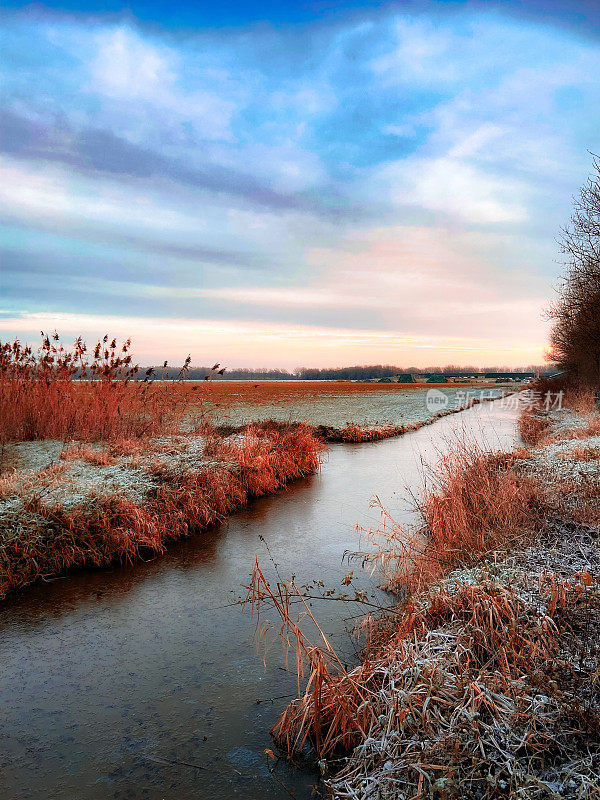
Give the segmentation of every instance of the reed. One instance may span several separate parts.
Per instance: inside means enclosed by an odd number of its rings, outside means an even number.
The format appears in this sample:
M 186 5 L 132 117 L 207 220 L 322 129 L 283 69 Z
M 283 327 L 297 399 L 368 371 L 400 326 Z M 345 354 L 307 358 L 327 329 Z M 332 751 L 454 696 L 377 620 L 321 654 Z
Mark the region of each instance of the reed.
M 427 534 L 425 546 L 419 551 L 413 578 L 417 589 L 459 563 L 467 563 L 494 549 L 505 547 L 525 535 L 531 535 L 538 530 L 543 518 L 543 495 L 539 482 L 519 474 L 513 468 L 515 455 L 500 453 L 489 453 L 474 445 L 459 444 L 439 461 L 434 474 L 434 482 L 425 493 L 422 507 Z
M 153 369 L 142 371 L 133 363 L 130 340 L 120 343 L 106 335 L 89 350 L 85 342 L 79 337 L 70 348 L 62 344 L 57 333 L 49 335 L 42 332 L 42 343 L 37 351 L 17 341 L 0 343 L 0 446 L 12 441 L 44 439 L 100 441 L 118 438 L 143 438 L 174 430 L 181 422 L 187 407 L 186 398 L 169 383 L 158 384 L 153 381 L 155 374 Z

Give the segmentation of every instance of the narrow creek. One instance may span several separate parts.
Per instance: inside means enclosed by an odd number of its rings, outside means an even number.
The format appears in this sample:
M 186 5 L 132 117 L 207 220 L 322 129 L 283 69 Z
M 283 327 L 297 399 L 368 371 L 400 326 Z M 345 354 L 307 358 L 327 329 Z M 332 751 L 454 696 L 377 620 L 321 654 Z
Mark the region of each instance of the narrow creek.
M 422 464 L 432 465 L 458 436 L 496 448 L 511 449 L 517 439 L 515 410 L 497 400 L 448 417 L 404 437 L 368 444 L 331 446 L 320 472 L 274 496 L 263 498 L 212 531 L 172 545 L 166 555 L 147 563 L 71 575 L 24 591 L 0 605 L 0 732 L 0 796 L 5 800 L 95 800 L 110 798 L 161 800 L 285 798 L 290 795 L 271 777 L 263 750 L 272 746 L 268 731 L 289 700 L 298 693 L 292 657 L 289 672 L 276 640 L 264 663 L 254 644 L 256 620 L 230 603 L 240 596 L 256 556 L 271 577 L 274 559 L 283 577 L 295 576 L 299 586 L 317 579 L 336 591 L 348 570 L 360 573 L 360 566 L 342 563 L 344 552 L 361 546 L 355 525 L 377 526 L 380 514 L 369 505 L 374 495 L 400 520 L 411 520 L 404 487 L 417 492 L 422 480 Z M 350 634 L 359 606 L 318 600 L 314 611 L 349 664 L 355 659 L 356 644 Z M 275 775 L 298 798 L 309 798 L 318 777 L 314 769 L 295 770 L 280 762 Z M 377 575 L 360 574 L 356 583 L 383 602 L 391 602 L 377 588 Z

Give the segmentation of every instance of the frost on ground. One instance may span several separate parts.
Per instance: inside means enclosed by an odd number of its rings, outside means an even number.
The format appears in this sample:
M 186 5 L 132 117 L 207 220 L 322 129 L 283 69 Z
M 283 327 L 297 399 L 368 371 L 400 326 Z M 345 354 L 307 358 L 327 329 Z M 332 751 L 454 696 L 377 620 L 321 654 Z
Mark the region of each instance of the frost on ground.
M 600 436 L 590 436 L 580 439 L 573 439 L 553 441 L 532 450 L 527 458 L 520 461 L 522 468 L 527 469 L 529 473 L 564 481 L 571 481 L 578 484 L 600 483 Z
M 27 442 L 7 446 L 6 459 L 14 467 L 0 479 L 0 514 L 3 507 L 18 498 L 31 504 L 35 498 L 47 506 L 58 505 L 64 508 L 73 507 L 88 507 L 108 497 L 122 497 L 137 505 L 142 505 L 159 483 L 157 475 L 158 470 L 185 472 L 215 466 L 214 460 L 205 455 L 205 441 L 203 437 L 163 437 L 147 443 L 143 450 L 128 454 L 97 445 L 64 444 L 56 441 Z
M 582 414 L 565 407 L 560 409 L 552 410 L 545 414 L 551 423 L 551 427 L 557 436 L 569 437 L 570 435 L 575 434 L 587 427 L 589 423 L 589 415 Z
M 49 467 L 57 461 L 66 446 L 64 442 L 53 440 L 40 440 L 36 441 L 19 442 L 5 445 L 3 456 L 3 466 L 23 470 L 41 471 Z
M 31 508 L 41 503 L 45 507 L 59 506 L 63 509 L 90 510 L 104 500 L 117 497 L 122 498 L 137 506 L 142 506 L 162 482 L 212 469 L 227 469 L 232 463 L 223 452 L 219 457 L 211 453 L 205 436 L 162 436 L 145 443 L 142 448 L 130 442 L 118 447 L 50 441 L 24 442 L 5 446 L 5 462 L 11 466 L 0 478 L 0 517 L 5 532 L 8 519 L 14 520 L 18 509 Z
M 219 424 L 237 426 L 271 419 L 283 422 L 303 422 L 315 426 L 342 428 L 348 425 L 355 425 L 366 428 L 391 425 L 409 425 L 430 421 L 439 410 L 456 410 L 467 406 L 468 399 L 479 398 L 482 394 L 486 397 L 500 397 L 503 389 L 491 389 L 479 390 L 471 388 L 451 389 L 445 387 L 440 390 L 448 397 L 448 404 L 443 408 L 427 408 L 427 389 L 413 389 L 402 392 L 386 392 L 376 391 L 345 395 L 337 391 L 304 401 L 298 400 L 252 406 L 240 405 L 218 413 L 216 420 Z
M 370 701 L 376 708 L 366 735 L 328 785 L 335 798 L 402 800 L 417 797 L 519 798 L 531 800 L 600 797 L 600 757 L 597 724 L 600 714 L 600 695 L 597 688 L 598 644 L 584 646 L 576 631 L 583 626 L 597 630 L 600 623 L 598 532 L 578 527 L 552 527 L 537 544 L 502 559 L 484 560 L 478 567 L 453 571 L 415 609 L 430 623 L 425 634 L 403 642 L 373 665 L 371 683 L 378 688 Z M 436 590 L 449 612 L 435 621 Z M 588 585 L 590 575 L 596 575 L 596 586 Z

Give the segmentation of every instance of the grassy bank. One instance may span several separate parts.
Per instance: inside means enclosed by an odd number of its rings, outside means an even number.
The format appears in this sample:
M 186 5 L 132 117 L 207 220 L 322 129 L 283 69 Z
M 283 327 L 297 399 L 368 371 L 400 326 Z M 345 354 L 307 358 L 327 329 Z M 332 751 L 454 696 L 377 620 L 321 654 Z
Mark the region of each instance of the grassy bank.
M 384 546 L 371 556 L 383 566 L 389 588 L 396 592 L 400 602 L 394 613 L 370 621 L 364 661 L 351 671 L 344 669 L 324 639 L 314 648 L 286 618 L 287 629 L 299 638 L 299 654 L 309 668 L 306 693 L 288 707 L 274 729 L 275 739 L 286 752 L 297 752 L 310 741 L 330 776 L 326 788 L 337 798 L 536 798 L 600 798 L 600 554 L 598 534 L 600 519 L 600 440 L 595 433 L 599 420 L 589 393 L 569 393 L 567 410 L 545 411 L 540 403 L 524 411 L 520 427 L 531 444 L 510 454 L 489 454 L 459 447 L 439 464 L 436 482 L 422 500 L 424 527 L 413 532 L 387 525 Z M 268 596 L 265 586 L 253 586 L 257 596 Z
M 287 384 L 215 383 L 209 388 L 216 423 L 233 427 L 268 420 L 306 422 L 318 428 L 332 441 L 357 441 L 366 441 L 398 434 L 402 427 L 410 429 L 412 425 L 430 421 L 442 407 L 430 408 L 427 403 L 428 392 L 433 389 L 446 396 L 446 410 L 457 410 L 482 397 L 513 391 L 514 387 L 450 384 L 432 384 L 426 385 L 323 382 L 292 382 Z M 182 396 L 193 399 L 198 386 L 181 384 Z
M 251 498 L 276 491 L 290 481 L 316 471 L 322 446 L 305 426 L 253 426 L 241 436 L 225 439 L 214 435 L 175 435 L 143 440 L 116 440 L 106 444 L 65 446 L 60 442 L 21 443 L 11 448 L 16 464 L 0 477 L 0 596 L 40 579 L 46 579 L 73 568 L 103 566 L 115 561 L 126 562 L 164 551 L 167 541 L 190 535 L 224 519 L 228 514 L 244 506 Z

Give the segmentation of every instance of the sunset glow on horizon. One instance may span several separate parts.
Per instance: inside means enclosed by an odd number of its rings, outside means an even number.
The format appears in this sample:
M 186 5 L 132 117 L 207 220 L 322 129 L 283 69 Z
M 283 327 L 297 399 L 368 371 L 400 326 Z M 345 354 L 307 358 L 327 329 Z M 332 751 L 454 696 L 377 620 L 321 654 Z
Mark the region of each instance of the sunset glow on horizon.
M 288 327 L 278 323 L 267 324 L 250 321 L 197 320 L 89 315 L 39 313 L 11 319 L 8 323 L 20 340 L 39 343 L 39 330 L 60 331 L 62 340 L 68 343 L 81 334 L 89 342 L 109 331 L 122 342 L 130 336 L 129 332 L 135 328 L 137 335 L 133 342 L 133 351 L 137 361 L 144 364 L 157 363 L 166 359 L 174 366 L 183 361 L 188 352 L 203 354 L 192 358 L 193 364 L 206 366 L 217 358 L 232 368 L 252 366 L 278 368 L 290 370 L 300 366 L 326 367 L 373 363 L 397 365 L 401 355 L 403 366 L 424 367 L 434 365 L 460 364 L 480 367 L 494 365 L 513 367 L 541 363 L 539 352 L 506 335 L 501 347 L 492 339 L 481 339 L 450 337 L 442 342 L 439 337 L 411 336 L 392 330 L 381 331 L 325 328 L 298 325 Z M 311 354 L 311 362 L 305 365 L 304 359 L 307 352 Z

